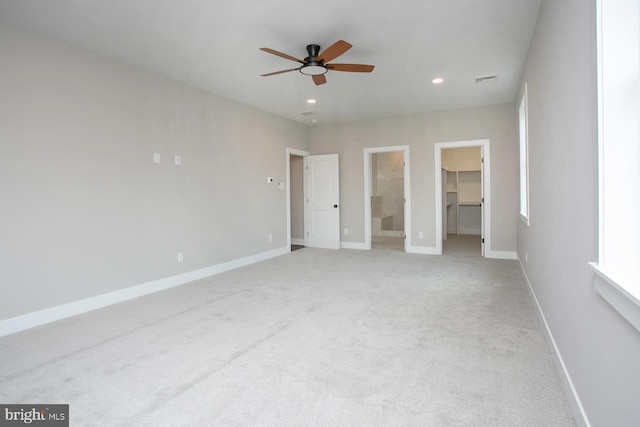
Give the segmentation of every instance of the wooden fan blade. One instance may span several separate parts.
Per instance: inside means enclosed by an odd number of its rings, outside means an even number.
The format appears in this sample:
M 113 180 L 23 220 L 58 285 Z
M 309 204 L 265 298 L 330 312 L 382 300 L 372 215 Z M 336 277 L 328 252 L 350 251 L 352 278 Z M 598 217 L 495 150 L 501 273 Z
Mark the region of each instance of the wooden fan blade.
M 262 76 L 270 76 L 285 73 L 287 72 L 299 70 L 299 68 L 292 68 L 294 69 L 290 69 L 278 71 L 261 75 Z
M 262 51 L 287 59 L 304 64 L 306 63 L 304 61 L 294 57 L 281 52 L 279 52 L 269 48 L 260 48 Z
M 372 72 L 374 68 L 374 65 L 356 64 L 326 64 L 327 68 L 334 71 L 355 72 Z
M 351 44 L 343 40 L 340 40 L 335 43 L 326 49 L 318 56 L 317 61 L 326 63 L 334 59 L 343 54 L 353 46 Z
M 313 80 L 316 85 L 321 85 L 326 83 L 326 78 L 324 74 L 319 74 L 321 75 L 313 75 L 312 78 Z

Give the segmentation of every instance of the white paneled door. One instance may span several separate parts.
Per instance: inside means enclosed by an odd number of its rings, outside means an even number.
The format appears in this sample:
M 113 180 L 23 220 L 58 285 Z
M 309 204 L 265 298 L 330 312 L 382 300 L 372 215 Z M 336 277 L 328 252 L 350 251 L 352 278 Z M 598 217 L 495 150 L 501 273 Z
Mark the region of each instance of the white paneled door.
M 305 188 L 305 246 L 311 247 L 340 249 L 340 216 L 339 193 L 339 159 L 338 154 L 304 156 Z

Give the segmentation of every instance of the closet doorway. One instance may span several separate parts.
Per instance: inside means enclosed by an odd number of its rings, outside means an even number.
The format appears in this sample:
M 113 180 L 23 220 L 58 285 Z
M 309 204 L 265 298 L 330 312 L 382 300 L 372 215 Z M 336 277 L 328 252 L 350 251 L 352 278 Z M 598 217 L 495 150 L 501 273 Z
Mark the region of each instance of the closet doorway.
M 485 256 L 488 242 L 489 207 L 488 188 L 488 158 L 489 140 L 467 141 L 452 143 L 436 143 L 436 220 L 437 224 L 436 241 L 438 252 L 452 255 L 471 256 Z
M 365 190 L 365 248 L 370 249 L 381 249 L 405 251 L 410 247 L 410 243 L 406 237 L 410 235 L 409 231 L 410 227 L 409 177 L 408 146 L 370 148 L 364 150 Z

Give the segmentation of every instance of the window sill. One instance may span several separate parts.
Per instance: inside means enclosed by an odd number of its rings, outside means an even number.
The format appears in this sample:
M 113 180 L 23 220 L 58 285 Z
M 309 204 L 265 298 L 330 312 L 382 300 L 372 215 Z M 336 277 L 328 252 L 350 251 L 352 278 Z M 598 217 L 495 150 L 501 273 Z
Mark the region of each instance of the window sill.
M 603 298 L 623 317 L 640 332 L 640 301 L 617 284 L 606 272 L 602 270 L 598 264 L 594 263 L 589 263 L 590 267 L 595 271 L 596 275 L 594 278 L 594 288 L 599 295 Z

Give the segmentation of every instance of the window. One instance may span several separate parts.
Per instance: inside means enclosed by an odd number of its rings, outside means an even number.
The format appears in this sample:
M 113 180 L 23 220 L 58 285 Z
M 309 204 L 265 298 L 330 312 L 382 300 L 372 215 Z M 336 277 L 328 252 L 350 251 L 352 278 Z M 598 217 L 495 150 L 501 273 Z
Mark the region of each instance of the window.
M 640 330 L 640 268 L 638 264 L 640 257 L 640 119 L 640 33 L 640 3 L 636 0 L 598 0 L 598 96 L 599 160 L 599 260 L 593 267 L 611 288 L 596 281 L 596 290 Z M 612 300 L 613 295 L 619 299 L 620 294 L 626 299 L 627 313 L 623 312 L 619 304 Z
M 527 100 L 527 85 L 525 82 L 523 95 L 519 107 L 519 176 L 520 188 L 519 186 L 520 198 L 519 209 L 520 217 L 527 226 L 529 225 L 529 199 L 528 154 L 528 123 Z

